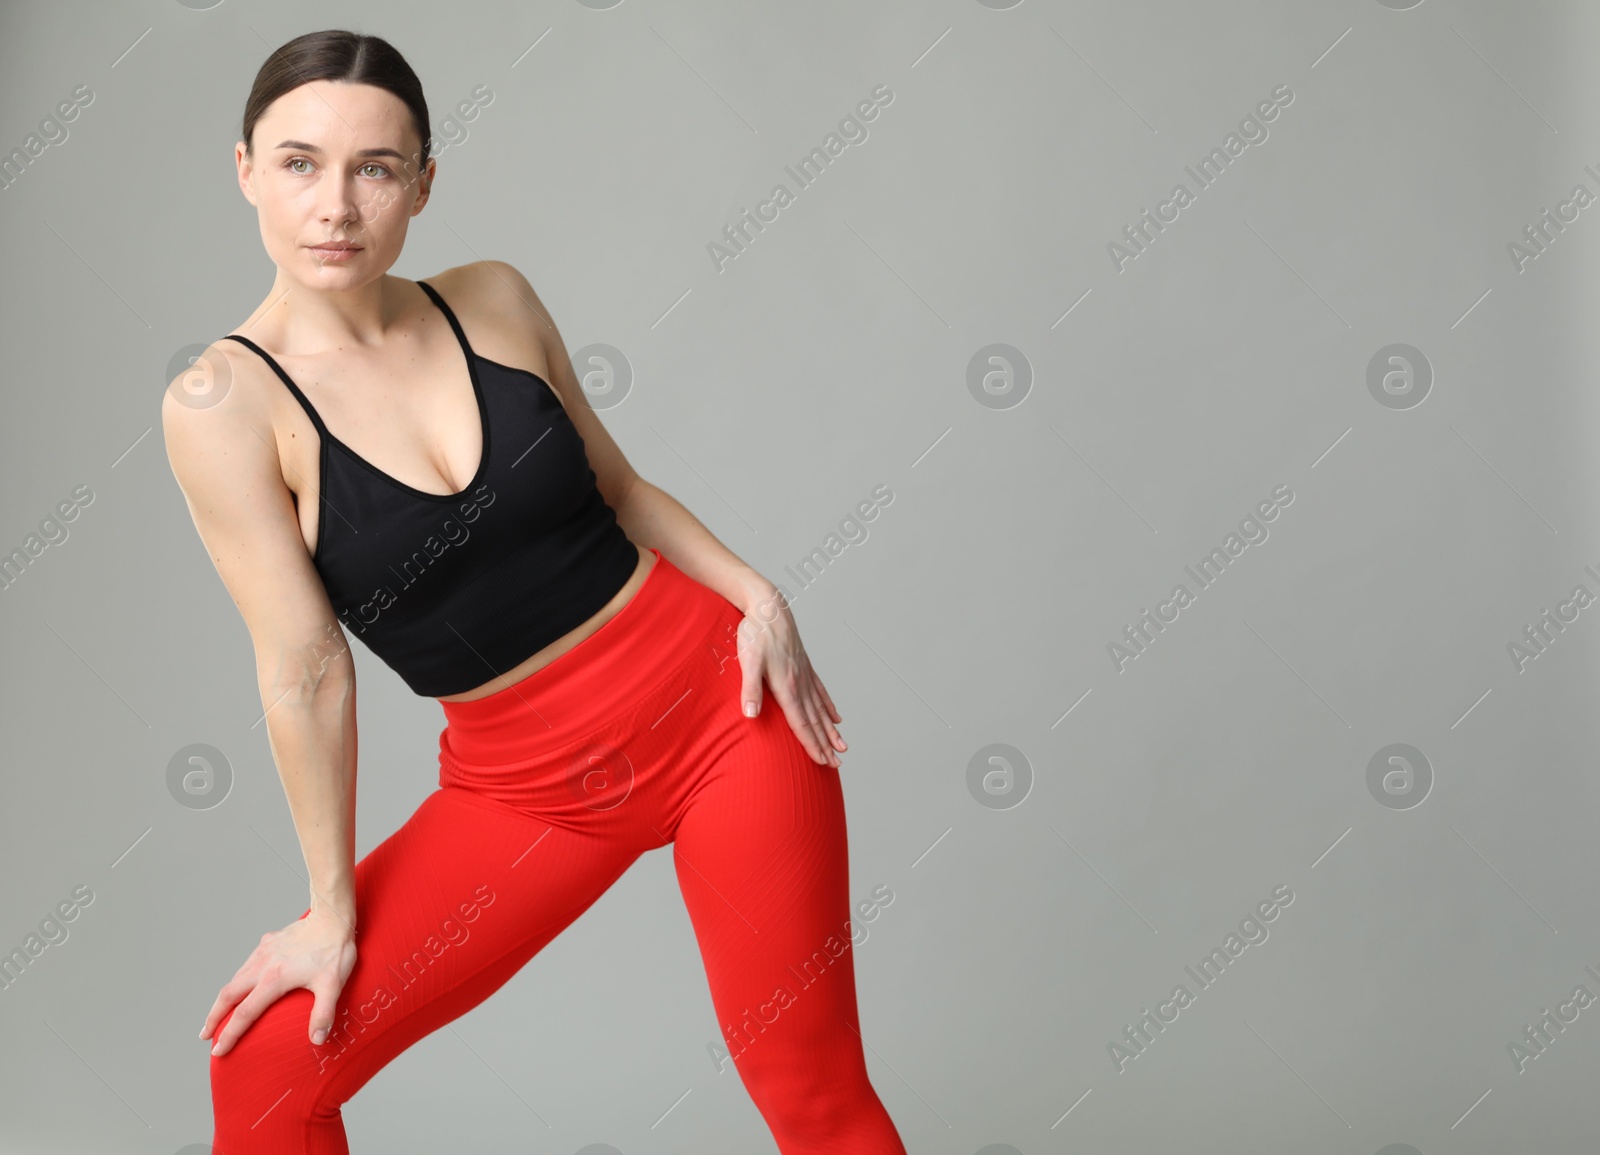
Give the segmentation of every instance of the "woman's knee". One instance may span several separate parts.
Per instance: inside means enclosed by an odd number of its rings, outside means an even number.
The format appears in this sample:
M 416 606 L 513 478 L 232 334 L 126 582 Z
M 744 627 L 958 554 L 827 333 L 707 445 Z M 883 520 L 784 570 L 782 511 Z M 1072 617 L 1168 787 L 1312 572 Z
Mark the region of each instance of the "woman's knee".
M 315 1047 L 309 1039 L 309 1016 L 314 998 L 308 989 L 286 992 L 246 1028 L 227 1053 L 210 1059 L 210 1076 L 214 1114 L 220 1134 L 249 1132 L 255 1138 L 303 1128 L 339 1105 L 328 1103 L 327 1058 L 334 1053 L 329 1047 Z M 232 1018 L 232 1012 L 219 1026 L 215 1036 L 219 1038 Z

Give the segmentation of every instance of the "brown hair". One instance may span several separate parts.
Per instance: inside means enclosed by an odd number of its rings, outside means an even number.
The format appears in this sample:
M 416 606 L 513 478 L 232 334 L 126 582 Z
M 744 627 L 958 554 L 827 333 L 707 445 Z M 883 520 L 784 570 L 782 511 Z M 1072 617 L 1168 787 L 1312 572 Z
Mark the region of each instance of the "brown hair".
M 421 145 L 420 164 L 425 168 L 431 148 L 427 107 L 420 80 L 398 50 L 382 38 L 343 30 L 324 30 L 300 35 L 277 48 L 260 67 L 247 99 L 242 122 L 242 138 L 250 154 L 255 124 L 276 99 L 301 85 L 316 80 L 332 80 L 371 85 L 390 91 L 408 107 Z

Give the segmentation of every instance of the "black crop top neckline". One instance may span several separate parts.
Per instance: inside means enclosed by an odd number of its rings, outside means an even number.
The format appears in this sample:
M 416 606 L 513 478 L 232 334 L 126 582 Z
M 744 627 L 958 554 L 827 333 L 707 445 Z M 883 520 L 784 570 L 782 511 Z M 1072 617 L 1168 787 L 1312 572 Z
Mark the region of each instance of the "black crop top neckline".
M 248 338 L 235 334 L 226 335 L 248 346 L 266 361 L 299 402 L 316 429 L 323 446 L 331 445 L 341 450 L 353 461 L 387 483 L 408 494 L 424 500 L 446 502 L 461 500 L 481 481 L 490 461 L 492 434 L 478 369 L 480 361 L 511 372 L 524 374 L 554 392 L 546 379 L 531 371 L 491 361 L 472 349 L 456 316 L 432 286 L 420 280 L 415 283 L 423 289 L 447 319 L 466 361 L 482 436 L 482 447 L 477 470 L 464 488 L 454 494 L 437 494 L 411 486 L 376 466 L 331 432 L 314 406 L 276 359 Z M 319 514 L 313 561 L 320 555 L 326 518 Z
M 227 334 L 263 358 L 304 409 L 319 435 L 320 510 L 312 559 L 340 621 L 421 695 L 446 697 L 484 684 L 588 619 L 609 601 L 633 574 L 640 556 L 601 494 L 580 437 L 555 389 L 539 374 L 491 360 L 474 352 L 455 314 L 431 284 L 416 281 L 449 322 L 466 361 L 483 434 L 479 465 L 466 487 L 454 494 L 420 490 L 378 468 L 329 431 L 316 409 L 275 358 L 245 336 Z

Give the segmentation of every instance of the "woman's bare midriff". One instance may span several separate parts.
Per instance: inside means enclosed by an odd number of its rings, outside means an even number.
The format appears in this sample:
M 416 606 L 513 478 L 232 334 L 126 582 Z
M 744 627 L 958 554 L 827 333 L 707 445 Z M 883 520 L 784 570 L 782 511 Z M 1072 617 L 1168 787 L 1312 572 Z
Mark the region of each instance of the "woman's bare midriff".
M 482 686 L 457 694 L 439 697 L 439 701 L 460 702 L 481 698 L 517 683 L 573 648 L 598 630 L 627 605 L 657 564 L 656 555 L 634 544 L 639 556 L 639 563 L 629 580 L 597 613 L 580 625 Z

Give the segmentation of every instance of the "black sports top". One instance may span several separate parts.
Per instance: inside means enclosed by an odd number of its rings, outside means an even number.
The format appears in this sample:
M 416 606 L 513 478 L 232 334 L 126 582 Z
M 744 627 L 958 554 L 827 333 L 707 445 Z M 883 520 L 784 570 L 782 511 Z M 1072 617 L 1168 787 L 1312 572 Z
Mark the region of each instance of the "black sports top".
M 599 491 L 580 436 L 553 387 L 533 372 L 497 363 L 473 352 L 454 313 L 430 284 L 418 281 L 454 329 L 467 363 L 482 426 L 482 457 L 475 476 L 459 494 L 440 495 L 410 487 L 373 466 L 328 431 L 314 407 L 272 356 L 246 337 L 228 334 L 267 360 L 305 410 L 320 436 L 320 503 L 316 544 L 312 558 L 339 619 L 420 696 L 447 696 L 481 686 L 592 617 L 614 596 L 634 572 L 640 556 Z

